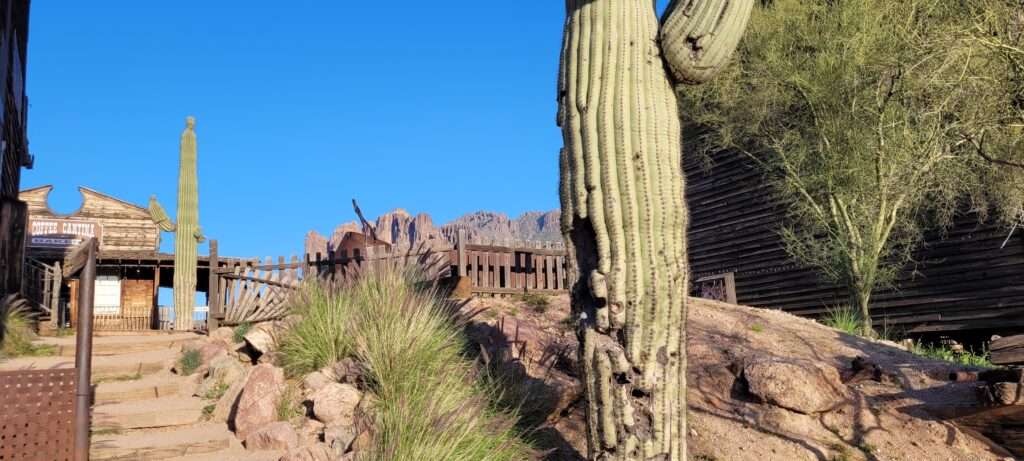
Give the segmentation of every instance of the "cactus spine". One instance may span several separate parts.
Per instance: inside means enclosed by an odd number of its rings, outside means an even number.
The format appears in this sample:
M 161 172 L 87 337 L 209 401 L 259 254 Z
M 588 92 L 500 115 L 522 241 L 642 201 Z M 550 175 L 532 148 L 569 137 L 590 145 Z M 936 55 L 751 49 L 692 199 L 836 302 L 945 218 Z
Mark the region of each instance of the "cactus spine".
M 205 240 L 198 222 L 197 146 L 194 128 L 195 118 L 190 116 L 186 118 L 186 126 L 181 136 L 177 212 L 177 223 L 172 222 L 155 197 L 151 197 L 149 207 L 151 216 L 164 232 L 175 232 L 175 256 L 174 289 L 175 330 L 188 331 L 193 329 L 194 302 L 195 298 L 197 271 L 197 245 Z
M 653 0 L 568 0 L 558 90 L 559 120 L 565 144 L 560 157 L 563 230 L 574 266 L 573 311 L 579 316 L 580 360 L 585 382 L 590 460 L 661 460 L 682 461 L 686 459 L 686 300 L 688 281 L 686 246 L 687 212 L 683 194 L 681 130 L 673 83 L 697 83 L 707 80 L 724 64 L 738 42 L 751 11 L 753 0 L 700 0 L 672 1 L 660 25 Z

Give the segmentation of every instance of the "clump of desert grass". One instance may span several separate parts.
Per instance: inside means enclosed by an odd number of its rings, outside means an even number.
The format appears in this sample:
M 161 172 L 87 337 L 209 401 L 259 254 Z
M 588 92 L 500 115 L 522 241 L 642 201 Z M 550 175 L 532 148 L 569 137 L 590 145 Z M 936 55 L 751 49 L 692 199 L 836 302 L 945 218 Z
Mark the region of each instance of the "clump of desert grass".
M 515 461 L 535 458 L 534 452 L 516 428 L 516 414 L 498 408 L 499 390 L 480 377 L 474 362 L 464 354 L 466 343 L 462 330 L 466 318 L 459 313 L 459 306 L 448 301 L 417 267 L 393 264 L 366 270 L 339 283 L 307 283 L 293 300 L 292 312 L 298 319 L 281 341 L 282 363 L 288 375 L 299 376 L 349 357 L 360 362 L 364 370 L 367 389 L 375 398 L 372 448 L 358 455 L 361 461 L 409 461 L 432 460 L 467 461 Z
M 24 356 L 40 356 L 51 355 L 55 353 L 54 345 L 38 345 L 33 342 L 36 338 L 33 314 L 23 300 L 14 295 L 9 296 L 0 300 L 0 358 L 6 358 Z

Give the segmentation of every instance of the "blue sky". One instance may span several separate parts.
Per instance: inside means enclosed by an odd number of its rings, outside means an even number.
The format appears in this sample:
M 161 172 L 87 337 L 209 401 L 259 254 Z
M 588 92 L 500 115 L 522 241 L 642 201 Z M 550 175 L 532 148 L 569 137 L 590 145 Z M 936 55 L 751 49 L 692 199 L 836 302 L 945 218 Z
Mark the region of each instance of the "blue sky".
M 52 208 L 68 214 L 80 205 L 76 187 L 82 185 L 143 205 L 155 193 L 171 214 L 175 208 L 178 142 L 186 114 L 197 116 L 201 223 L 210 237 L 219 239 L 222 253 L 241 257 L 297 254 L 307 229 L 329 232 L 339 222 L 355 219 L 349 201 L 355 196 L 369 217 L 397 207 L 428 212 L 440 223 L 479 209 L 516 213 L 557 208 L 557 153 L 562 141 L 555 123 L 555 85 L 564 1 L 478 2 L 447 0 L 442 2 L 216 1 L 136 2 L 32 2 L 28 63 L 29 135 L 37 166 L 23 177 L 23 188 L 53 183 Z M 164 235 L 164 250 L 171 250 L 172 235 Z

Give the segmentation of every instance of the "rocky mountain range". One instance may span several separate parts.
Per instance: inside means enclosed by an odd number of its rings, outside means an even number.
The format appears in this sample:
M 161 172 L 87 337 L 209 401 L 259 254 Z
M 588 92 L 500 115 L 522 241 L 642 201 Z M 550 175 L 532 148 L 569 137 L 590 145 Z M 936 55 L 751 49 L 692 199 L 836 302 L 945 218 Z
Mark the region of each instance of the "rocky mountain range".
M 395 209 L 378 217 L 373 225 L 378 238 L 400 248 L 408 248 L 426 244 L 436 249 L 450 248 L 456 243 L 460 229 L 465 230 L 468 243 L 517 246 L 535 245 L 537 241 L 558 246 L 562 241 L 560 226 L 560 214 L 559 210 L 526 212 L 513 220 L 503 213 L 480 211 L 464 215 L 444 225 L 436 226 L 428 213 L 411 214 L 403 209 Z M 352 221 L 337 226 L 329 237 L 310 230 L 305 239 L 305 254 L 325 253 L 336 247 L 347 232 L 369 232 L 360 223 Z

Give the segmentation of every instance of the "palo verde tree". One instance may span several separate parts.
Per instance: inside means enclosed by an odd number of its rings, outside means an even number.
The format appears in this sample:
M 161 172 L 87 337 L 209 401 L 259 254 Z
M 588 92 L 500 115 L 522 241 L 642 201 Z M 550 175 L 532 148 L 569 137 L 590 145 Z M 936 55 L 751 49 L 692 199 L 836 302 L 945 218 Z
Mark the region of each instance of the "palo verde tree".
M 680 93 L 683 105 L 694 109 L 683 114 L 706 133 L 697 141 L 705 151 L 729 148 L 745 152 L 764 166 L 781 198 L 791 204 L 791 218 L 782 232 L 791 255 L 848 288 L 850 303 L 861 312 L 864 335 L 874 334 L 869 306 L 874 289 L 892 282 L 898 271 L 907 266 L 924 230 L 945 228 L 966 205 L 984 218 L 991 208 L 1006 222 L 1020 217 L 1022 197 L 1021 165 L 1024 118 L 1024 60 L 1021 53 L 1021 0 L 984 0 L 973 2 L 938 0 L 863 0 L 851 1 L 773 0 L 755 9 L 750 30 L 734 61 L 713 84 Z
M 181 136 L 177 212 L 177 223 L 173 222 L 154 196 L 150 198 L 149 209 L 152 218 L 164 232 L 175 232 L 175 267 L 174 288 L 175 330 L 192 331 L 197 277 L 197 245 L 206 240 L 199 225 L 198 205 L 197 152 L 194 117 L 189 116 L 186 120 L 186 126 Z
M 565 146 L 561 153 L 561 197 L 563 230 L 578 278 L 572 292 L 573 310 L 579 319 L 580 359 L 585 381 L 590 460 L 686 460 L 686 313 L 687 278 L 686 233 L 687 214 L 683 194 L 680 119 L 673 83 L 702 83 L 715 74 L 729 58 L 746 26 L 754 0 L 673 0 L 659 22 L 653 0 L 568 0 L 558 88 L 559 115 Z

